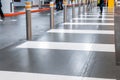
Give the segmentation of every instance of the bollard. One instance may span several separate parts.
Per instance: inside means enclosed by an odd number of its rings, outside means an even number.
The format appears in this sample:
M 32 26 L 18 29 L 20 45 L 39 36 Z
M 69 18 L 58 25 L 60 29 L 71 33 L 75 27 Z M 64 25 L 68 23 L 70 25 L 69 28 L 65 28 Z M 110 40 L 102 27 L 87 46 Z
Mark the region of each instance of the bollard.
M 89 2 L 90 1 L 86 0 L 86 9 L 88 12 L 89 8 Z
M 42 7 L 42 2 L 43 1 L 39 0 L 39 3 L 38 6 L 40 10 Z
M 108 6 L 107 3 L 108 5 L 108 0 L 106 0 L 106 7 Z
M 94 1 L 92 0 L 92 8 L 93 6 Z
M 88 8 L 90 12 L 91 9 L 91 0 L 89 0 L 89 5 Z
M 67 22 L 67 2 L 68 1 L 64 0 L 64 23 Z
M 85 0 L 83 0 L 83 15 L 85 12 Z
M 26 32 L 27 40 L 32 40 L 32 33 L 31 20 L 31 2 L 26 2 L 25 5 L 26 3 L 25 9 L 26 7 Z
M 93 1 L 93 9 L 94 7 L 94 0 Z
M 53 29 L 54 27 L 54 2 L 50 2 L 50 28 Z
M 94 8 L 94 0 L 92 0 L 92 11 Z
M 72 3 L 72 18 L 75 18 L 75 0 L 73 0 Z
M 92 11 L 92 0 L 90 0 L 90 11 Z
M 78 17 L 81 13 L 81 0 L 79 0 L 79 4 L 78 11 Z
M 90 10 L 92 10 L 92 0 L 90 0 Z
M 83 14 L 86 14 L 86 0 L 83 0 Z

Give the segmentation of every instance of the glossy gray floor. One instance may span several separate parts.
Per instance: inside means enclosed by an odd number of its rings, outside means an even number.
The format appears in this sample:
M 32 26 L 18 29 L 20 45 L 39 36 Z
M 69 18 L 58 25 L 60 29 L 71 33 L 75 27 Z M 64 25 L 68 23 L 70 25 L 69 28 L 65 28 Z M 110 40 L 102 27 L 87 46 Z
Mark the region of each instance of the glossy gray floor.
M 32 41 L 27 41 L 20 43 L 13 45 L 15 46 L 10 47 L 0 50 L 0 70 L 3 71 L 9 71 L 26 72 L 37 73 L 48 74 L 59 75 L 70 76 L 86 77 L 97 78 L 95 79 L 88 79 L 90 78 L 84 79 L 85 80 L 110 80 L 114 79 L 115 80 L 120 79 L 120 68 L 116 65 L 114 43 L 115 45 L 114 34 L 114 25 L 108 24 L 110 25 L 106 25 L 106 23 L 114 23 L 114 20 L 107 20 L 109 21 L 104 20 L 105 19 L 109 19 L 109 17 L 105 17 L 104 19 L 102 20 L 95 21 L 91 19 L 91 21 L 87 20 L 89 18 L 96 18 L 100 19 L 99 16 L 94 17 L 92 16 L 91 17 L 85 16 L 86 20 L 80 19 L 82 20 L 75 20 L 75 22 L 72 18 L 68 23 L 67 25 L 63 24 L 56 25 L 56 29 L 45 32 L 43 36 L 36 40 Z M 93 13 L 90 15 L 94 15 L 95 11 L 93 9 Z M 104 9 L 104 13 L 110 13 L 105 10 Z M 104 16 L 107 16 L 109 14 L 104 14 Z M 103 25 L 98 24 L 98 22 L 102 24 Z M 84 23 L 84 25 L 82 24 L 78 24 L 80 23 Z M 67 79 L 63 78 L 61 78 L 65 80 Z M 82 80 L 84 78 L 80 79 L 78 80 Z M 69 77 L 69 80 L 70 80 L 71 77 Z M 75 23 L 75 26 L 74 24 L 70 23 Z M 114 19 L 114 17 L 111 18 Z M 47 74 L 46 77 L 48 77 Z

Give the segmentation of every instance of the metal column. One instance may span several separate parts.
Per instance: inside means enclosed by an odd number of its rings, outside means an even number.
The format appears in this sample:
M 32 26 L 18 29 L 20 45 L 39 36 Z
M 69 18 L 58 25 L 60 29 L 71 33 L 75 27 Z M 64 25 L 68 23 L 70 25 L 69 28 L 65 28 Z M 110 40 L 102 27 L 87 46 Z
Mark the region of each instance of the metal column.
M 75 18 L 75 1 L 73 0 L 72 5 L 72 18 Z
M 68 1 L 64 0 L 64 23 L 67 22 L 67 2 Z
M 26 7 L 25 5 L 26 11 L 26 32 L 27 40 L 32 40 L 32 32 L 31 19 L 31 2 L 26 2 Z
M 78 17 L 81 13 L 81 0 L 79 0 L 79 4 L 78 2 L 79 6 L 78 11 Z
M 86 0 L 83 0 L 83 14 L 86 14 Z
M 53 29 L 54 27 L 54 2 L 50 2 L 50 28 Z

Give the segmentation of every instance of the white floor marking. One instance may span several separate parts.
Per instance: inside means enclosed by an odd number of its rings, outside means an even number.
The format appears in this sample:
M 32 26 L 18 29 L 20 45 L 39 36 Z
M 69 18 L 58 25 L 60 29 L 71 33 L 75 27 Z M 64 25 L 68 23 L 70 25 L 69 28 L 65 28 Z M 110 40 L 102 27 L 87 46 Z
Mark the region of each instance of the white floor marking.
M 18 21 L 16 19 L 12 19 L 11 21 Z
M 9 21 L 13 21 L 13 22 L 18 20 L 13 19 Z M 0 21 L 4 21 L 5 20 L 0 20 Z
M 113 20 L 114 22 L 114 19 L 112 18 L 73 18 L 73 20 L 104 20 L 102 21 L 107 20 Z
M 62 23 L 65 25 L 114 25 L 114 23 Z
M 105 9 L 113 9 L 114 11 L 114 8 L 110 7 L 111 8 L 105 7 L 102 8 Z M 96 7 L 94 8 L 98 8 L 100 7 Z M 108 11 L 108 13 L 109 13 L 109 12 Z
M 97 18 L 95 17 L 100 18 L 98 17 L 106 18 L 114 18 L 114 15 L 101 15 L 103 16 L 97 15 L 91 15 L 88 14 L 84 15 L 79 15 L 79 17 L 83 17 L 84 19 L 84 17 L 89 18 Z M 71 15 L 72 15 L 72 14 L 71 13 Z
M 112 30 L 77 30 L 63 29 L 52 29 L 46 32 L 51 33 L 74 33 L 87 34 L 114 34 L 114 31 Z
M 78 15 L 81 16 L 101 16 L 99 15 L 91 15 L 88 14 L 84 15 Z M 102 15 L 102 17 L 114 17 L 114 15 Z
M 102 13 L 102 15 L 114 15 L 114 13 Z M 95 15 L 96 14 L 96 15 L 101 13 L 89 13 L 87 13 L 92 15 L 93 14 Z
M 115 45 L 113 44 L 102 44 L 88 43 L 78 43 L 64 42 L 47 42 L 33 41 L 28 41 L 16 47 L 17 48 L 32 48 L 47 49 L 51 49 L 66 50 L 75 50 L 90 51 L 95 51 L 110 52 L 115 52 Z
M 2 20 L 0 19 L 0 21 L 4 21 Z
M 115 79 L 100 78 L 96 78 L 88 77 L 74 76 L 69 76 L 59 75 L 45 74 L 32 73 L 20 72 L 5 71 L 0 71 L 0 80 L 117 80 Z

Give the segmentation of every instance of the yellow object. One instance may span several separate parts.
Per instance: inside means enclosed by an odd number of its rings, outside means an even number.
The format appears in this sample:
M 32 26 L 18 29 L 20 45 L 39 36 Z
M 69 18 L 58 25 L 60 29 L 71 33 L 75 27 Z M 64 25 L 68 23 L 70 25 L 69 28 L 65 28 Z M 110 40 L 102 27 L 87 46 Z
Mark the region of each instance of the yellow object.
M 108 0 L 108 8 L 113 8 L 114 6 L 114 0 Z
M 25 6 L 26 9 L 31 8 L 31 7 L 32 6 L 29 5 Z
M 27 9 L 31 9 L 31 2 L 25 2 L 26 6 L 24 7 Z
M 54 7 L 54 4 L 50 4 L 50 7 Z
M 67 0 L 63 0 L 63 4 L 66 5 L 67 5 Z
M 26 5 L 31 5 L 31 2 L 25 2 Z
M 97 0 L 97 4 L 100 4 L 100 0 Z
M 63 5 L 67 5 L 67 2 L 66 1 L 62 2 L 65 4 Z
M 75 2 L 75 0 L 70 0 L 73 2 Z
M 86 2 L 86 0 L 83 0 L 84 5 Z
M 108 12 L 110 13 L 114 13 L 114 8 L 108 8 Z

